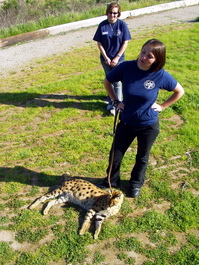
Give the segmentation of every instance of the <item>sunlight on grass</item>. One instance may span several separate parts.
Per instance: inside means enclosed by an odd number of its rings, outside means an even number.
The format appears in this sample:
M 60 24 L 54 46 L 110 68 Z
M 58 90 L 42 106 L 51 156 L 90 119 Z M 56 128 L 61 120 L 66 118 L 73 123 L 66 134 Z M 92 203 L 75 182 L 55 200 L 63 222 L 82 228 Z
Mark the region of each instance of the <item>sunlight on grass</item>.
M 199 199 L 198 201 L 199 181 L 198 175 L 199 149 L 198 143 L 199 119 L 198 113 L 199 99 L 198 55 L 199 23 L 192 23 L 183 27 L 174 25 L 150 32 L 147 36 L 138 36 L 130 42 L 126 54 L 128 60 L 136 58 L 140 47 L 149 37 L 159 38 L 166 43 L 168 55 L 166 69 L 176 77 L 185 89 L 185 97 L 159 115 L 161 132 L 152 149 L 146 182 L 138 199 L 128 198 L 128 182 L 132 165 L 135 159 L 136 142 L 132 144 L 125 156 L 121 169 L 122 187 L 126 196 L 119 215 L 111 218 L 103 224 L 101 233 L 97 242 L 106 246 L 98 251 L 88 252 L 88 246 L 96 244 L 90 232 L 80 237 L 77 232 L 86 212 L 77 207 L 69 206 L 52 209 L 48 216 L 43 216 L 40 209 L 30 211 L 25 208 L 30 202 L 53 186 L 60 184 L 62 174 L 68 171 L 74 176 L 84 177 L 95 183 L 105 176 L 108 163 L 109 150 L 113 139 L 113 118 L 106 110 L 106 106 L 103 101 L 107 95 L 103 86 L 104 74 L 99 63 L 99 56 L 96 45 L 92 43 L 78 50 L 40 60 L 33 66 L 18 73 L 13 73 L 3 78 L 0 87 L 1 152 L 0 185 L 1 194 L 0 209 L 0 233 L 6 230 L 14 232 L 16 242 L 30 246 L 28 250 L 14 251 L 10 242 L 1 242 L 0 264 L 12 264 L 21 265 L 34 264 L 45 265 L 61 261 L 75 265 L 80 264 L 90 256 L 89 265 L 107 261 L 108 255 L 106 251 L 114 250 L 116 258 L 126 264 L 134 264 L 135 259 L 129 254 L 133 252 L 145 258 L 145 264 L 172 264 L 185 265 L 190 259 L 193 265 L 198 265 L 198 234 L 193 232 L 199 229 L 198 221 Z M 169 94 L 159 93 L 159 102 L 165 100 Z M 179 235 L 185 239 L 181 243 Z

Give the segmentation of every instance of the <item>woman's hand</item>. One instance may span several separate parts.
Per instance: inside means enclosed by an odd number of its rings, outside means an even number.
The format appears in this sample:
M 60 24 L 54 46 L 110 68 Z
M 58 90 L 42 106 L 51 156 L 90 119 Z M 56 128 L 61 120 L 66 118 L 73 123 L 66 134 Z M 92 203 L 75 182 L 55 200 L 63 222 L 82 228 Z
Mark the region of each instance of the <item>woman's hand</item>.
M 116 108 L 118 110 L 122 112 L 124 110 L 124 106 L 125 106 L 123 102 L 119 102 L 119 103 Z
M 154 111 L 156 111 L 161 112 L 163 109 L 161 105 L 156 103 L 156 102 L 150 107 L 154 109 Z
M 123 102 L 116 100 L 118 102 L 115 104 L 114 105 L 117 111 L 118 110 L 122 112 L 124 110 L 124 106 L 125 106 Z
M 119 57 L 115 57 L 111 62 L 111 64 L 110 62 L 111 67 L 115 67 L 118 63 L 119 59 Z
M 160 112 L 164 110 L 168 107 L 175 103 L 176 102 L 183 96 L 184 92 L 184 90 L 182 86 L 178 83 L 177 84 L 174 90 L 172 91 L 173 93 L 167 100 L 160 105 L 155 102 L 152 106 L 152 108 L 155 110 L 153 111 L 158 111 Z
M 105 62 L 107 65 L 111 65 L 111 59 L 107 57 L 107 60 L 106 58 Z

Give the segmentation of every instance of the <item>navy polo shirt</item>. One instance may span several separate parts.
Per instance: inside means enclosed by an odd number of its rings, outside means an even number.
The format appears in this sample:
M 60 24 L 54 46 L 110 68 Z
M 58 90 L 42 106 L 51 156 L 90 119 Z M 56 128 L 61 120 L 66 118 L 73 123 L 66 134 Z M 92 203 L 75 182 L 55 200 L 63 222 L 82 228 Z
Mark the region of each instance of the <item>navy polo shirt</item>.
M 106 52 L 107 55 L 111 60 L 116 57 L 124 41 L 130 40 L 131 36 L 128 28 L 126 23 L 123 21 L 119 19 L 114 23 L 109 23 L 107 18 L 107 20 L 102 21 L 99 25 L 93 39 L 94 40 L 101 43 Z M 124 61 L 124 53 L 120 58 L 120 60 Z M 102 55 L 101 58 L 103 59 Z
M 164 89 L 168 91 L 173 91 L 177 84 L 177 81 L 167 72 L 163 69 L 156 72 L 149 71 L 144 71 L 138 68 L 136 59 L 135 61 L 127 61 L 120 64 L 107 74 L 107 79 L 110 83 L 121 81 L 122 83 L 124 109 L 121 113 L 121 120 L 126 123 L 132 126 L 139 127 L 148 126 L 154 123 L 158 120 L 158 116 L 159 112 L 150 107 L 156 102 L 158 95 L 159 89 Z

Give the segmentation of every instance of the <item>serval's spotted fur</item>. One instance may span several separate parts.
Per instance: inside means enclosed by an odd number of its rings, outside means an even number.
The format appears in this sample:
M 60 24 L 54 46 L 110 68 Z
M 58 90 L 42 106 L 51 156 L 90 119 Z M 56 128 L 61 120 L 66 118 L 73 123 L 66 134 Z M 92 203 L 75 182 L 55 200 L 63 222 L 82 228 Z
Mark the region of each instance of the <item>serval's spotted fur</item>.
M 61 186 L 53 191 L 46 194 L 40 197 L 33 202 L 29 207 L 29 209 L 33 209 L 39 204 L 44 202 L 50 199 L 55 199 L 48 202 L 44 210 L 43 209 L 43 214 L 46 215 L 51 207 L 57 204 L 67 202 L 71 202 L 80 206 L 88 211 L 85 217 L 85 219 L 79 232 L 80 235 L 84 234 L 89 228 L 92 218 L 95 217 L 95 229 L 94 238 L 97 239 L 103 222 L 105 218 L 112 216 L 118 213 L 122 204 L 124 196 L 122 192 L 118 190 L 103 190 L 91 183 L 82 179 L 74 179 L 65 174 L 64 175 L 65 179 L 68 179 Z

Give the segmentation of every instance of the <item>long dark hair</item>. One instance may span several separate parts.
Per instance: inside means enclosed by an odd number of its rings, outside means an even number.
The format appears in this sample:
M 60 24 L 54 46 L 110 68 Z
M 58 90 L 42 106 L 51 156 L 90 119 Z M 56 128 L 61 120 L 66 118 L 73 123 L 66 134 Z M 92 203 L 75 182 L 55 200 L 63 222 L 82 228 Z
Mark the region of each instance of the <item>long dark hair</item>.
M 157 39 L 151 39 L 144 43 L 144 45 L 142 47 L 143 49 L 145 45 L 150 45 L 152 52 L 154 55 L 156 59 L 154 63 L 152 65 L 150 69 L 151 71 L 156 72 L 163 68 L 166 62 L 166 48 L 164 44 L 164 43 Z

